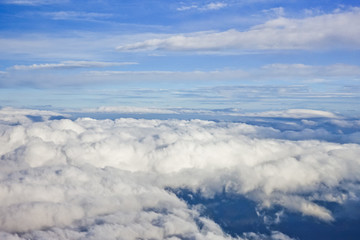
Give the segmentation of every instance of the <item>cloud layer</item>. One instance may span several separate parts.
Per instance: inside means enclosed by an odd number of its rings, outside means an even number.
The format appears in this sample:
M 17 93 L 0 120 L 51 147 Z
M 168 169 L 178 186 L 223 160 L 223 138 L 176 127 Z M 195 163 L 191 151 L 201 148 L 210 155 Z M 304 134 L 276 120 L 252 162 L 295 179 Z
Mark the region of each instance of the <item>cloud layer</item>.
M 345 205 L 348 200 L 359 200 L 360 163 L 359 159 L 360 149 L 359 144 L 339 144 L 316 140 L 294 141 L 271 137 L 281 133 L 277 129 L 240 123 L 203 121 L 123 119 L 111 120 L 96 120 L 88 118 L 81 118 L 74 121 L 68 119 L 27 122 L 15 126 L 8 121 L 0 123 L 0 157 L 2 164 L 0 175 L 0 228 L 3 239 L 32 239 L 47 238 L 98 239 L 106 236 L 110 239 L 185 239 L 232 239 L 214 221 L 203 216 L 199 207 L 191 207 L 167 189 L 186 188 L 198 192 L 206 199 L 224 191 L 230 194 L 242 195 L 258 204 L 258 209 L 267 209 L 278 205 L 287 211 L 296 212 L 327 222 L 336 220 L 332 212 L 317 201 L 334 202 Z M 269 239 L 290 239 L 280 233 L 273 232 Z M 244 232 L 243 239 L 256 234 Z
M 94 84 L 118 83 L 126 83 L 131 81 L 140 82 L 150 82 L 154 83 L 165 82 L 175 83 L 188 82 L 195 82 L 202 84 L 212 82 L 224 82 L 249 83 L 255 80 L 259 83 L 261 82 L 268 85 L 270 81 L 279 81 L 283 85 L 291 83 L 297 84 L 299 87 L 305 84 L 310 87 L 313 84 L 324 84 L 323 90 L 327 89 L 324 83 L 335 82 L 341 79 L 343 85 L 356 85 L 359 79 L 360 67 L 356 65 L 340 64 L 336 64 L 321 66 L 316 66 L 301 64 L 284 64 L 276 63 L 264 65 L 257 68 L 249 69 L 222 69 L 206 71 L 198 70 L 183 71 L 161 70 L 110 70 L 106 68 L 134 65 L 139 64 L 136 62 L 111 62 L 89 61 L 64 61 L 59 63 L 48 63 L 25 65 L 15 65 L 5 69 L 8 71 L 0 71 L 0 85 L 5 86 L 19 86 L 27 85 L 39 87 L 55 87 L 72 85 L 75 86 L 86 86 Z M 59 70 L 55 72 L 51 71 L 36 71 L 36 77 L 27 72 L 36 70 Z M 72 69 L 80 69 L 81 71 L 75 71 L 71 72 Z M 357 95 L 357 90 L 352 93 Z M 101 68 L 105 68 L 105 70 L 98 70 Z

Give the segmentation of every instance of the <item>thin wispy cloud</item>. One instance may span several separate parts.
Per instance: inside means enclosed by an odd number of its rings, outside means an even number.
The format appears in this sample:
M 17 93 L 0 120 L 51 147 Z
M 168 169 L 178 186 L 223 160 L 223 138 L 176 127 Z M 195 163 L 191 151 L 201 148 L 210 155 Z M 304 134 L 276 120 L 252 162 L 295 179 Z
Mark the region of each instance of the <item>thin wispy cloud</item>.
M 207 4 L 201 5 L 194 4 L 190 5 L 185 5 L 177 8 L 178 11 L 185 11 L 192 10 L 203 11 L 207 11 L 218 10 L 224 8 L 228 6 L 228 4 L 223 2 L 212 2 Z
M 198 9 L 198 5 L 190 5 L 186 6 L 182 6 L 177 8 L 178 11 L 185 11 L 193 9 Z
M 260 68 L 265 71 L 265 74 L 271 74 L 274 76 L 283 77 L 287 77 L 306 76 L 311 78 L 322 77 L 338 77 L 353 76 L 355 81 L 360 73 L 360 66 L 356 65 L 338 64 L 331 65 L 325 66 L 319 66 L 300 64 L 286 64 L 272 63 L 274 64 L 265 65 Z
M 301 19 L 281 18 L 274 19 L 253 27 L 247 31 L 241 31 L 233 29 L 227 31 L 211 33 L 195 33 L 191 35 L 186 34 L 178 35 L 174 35 L 168 38 L 157 38 L 131 44 L 121 45 L 116 48 L 119 51 L 151 51 L 155 50 L 170 51 L 222 51 L 227 49 L 250 50 L 285 50 L 283 49 L 291 50 L 302 49 L 306 50 L 315 49 L 327 49 L 331 48 L 342 49 L 360 48 L 360 30 L 355 23 L 360 21 L 360 8 L 353 8 L 350 12 L 345 12 L 328 14 Z
M 32 84 L 38 87 L 57 87 L 63 85 L 86 86 L 98 83 L 126 82 L 130 79 L 139 83 L 150 82 L 155 83 L 163 81 L 167 81 L 175 83 L 188 82 L 203 84 L 210 81 L 220 83 L 236 81 L 243 84 L 253 81 L 264 84 L 269 84 L 272 80 L 282 81 L 283 85 L 289 82 L 300 84 L 305 84 L 326 82 L 330 83 L 341 79 L 344 84 L 355 83 L 359 81 L 358 77 L 360 74 L 360 66 L 354 65 L 338 64 L 321 66 L 317 66 L 301 64 L 286 64 L 274 63 L 251 69 L 223 69 L 207 71 L 203 70 L 182 71 L 168 70 L 115 70 L 94 70 L 97 68 L 106 68 L 136 65 L 139 63 L 133 62 L 109 62 L 87 61 L 66 61 L 58 63 L 49 63 L 25 65 L 17 65 L 7 68 L 7 72 L 3 71 L 2 78 L 0 82 L 3 85 L 13 86 L 25 84 Z M 28 71 L 42 70 L 53 69 L 63 70 L 66 75 L 57 75 L 57 72 L 39 71 L 36 78 L 29 78 Z M 85 69 L 80 72 L 66 72 L 71 69 Z M 71 82 L 71 78 L 76 78 L 77 82 Z M 48 79 L 51 75 L 53 80 Z
M 276 7 L 278 8 L 274 8 L 263 10 L 261 11 L 264 13 L 274 17 L 274 16 L 277 17 L 283 17 L 285 14 L 285 9 L 282 7 Z
M 227 6 L 227 4 L 222 2 L 212 2 L 214 3 L 210 3 L 204 6 L 203 9 L 206 10 L 217 10 L 223 8 Z
M 87 12 L 64 11 L 58 11 L 60 12 L 49 12 L 41 13 L 42 16 L 48 17 L 54 20 L 90 20 L 105 19 L 110 18 L 114 15 L 107 13 Z
M 230 70 L 226 69 L 213 71 L 158 71 L 155 70 L 151 71 L 94 71 L 90 72 L 90 75 L 96 75 L 104 77 L 109 76 L 132 76 L 136 79 L 141 79 L 141 77 L 148 79 L 160 79 L 167 78 L 175 80 L 178 79 L 184 79 L 181 81 L 186 81 L 185 79 L 202 81 L 200 80 L 214 80 L 227 81 L 235 79 L 242 80 L 251 79 L 261 81 L 267 81 L 275 78 L 281 80 L 289 81 L 289 79 L 300 79 L 307 80 L 317 78 L 324 78 L 330 80 L 334 78 L 348 78 L 356 80 L 358 75 L 360 75 L 360 66 L 354 65 L 338 64 L 323 66 L 318 66 L 299 64 L 282 64 L 274 63 L 249 70 L 239 69 Z
M 2 0 L 0 3 L 6 4 L 23 5 L 33 6 L 42 5 L 47 5 L 63 3 L 69 1 L 67 0 Z
M 22 65 L 16 65 L 10 68 L 12 70 L 32 70 L 51 69 L 60 69 L 81 68 L 93 68 L 119 66 L 127 65 L 131 65 L 138 64 L 135 62 L 108 62 L 88 61 L 63 61 L 65 62 L 57 63 L 46 63 L 42 64 Z

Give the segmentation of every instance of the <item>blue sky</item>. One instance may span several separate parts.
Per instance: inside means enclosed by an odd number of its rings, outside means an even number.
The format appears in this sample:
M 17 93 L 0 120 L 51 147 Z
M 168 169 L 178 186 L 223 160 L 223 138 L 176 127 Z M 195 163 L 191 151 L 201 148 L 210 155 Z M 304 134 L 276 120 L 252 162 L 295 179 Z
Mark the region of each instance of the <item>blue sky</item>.
M 296 108 L 307 108 L 359 115 L 360 85 L 359 51 L 360 47 L 360 5 L 358 1 L 283 1 L 279 0 L 235 1 L 164 1 L 160 0 L 140 1 L 136 0 L 117 1 L 0 0 L 0 106 L 50 108 L 84 108 L 104 106 L 125 106 L 170 108 L 175 107 L 216 109 L 221 108 L 236 108 L 245 111 L 263 111 Z

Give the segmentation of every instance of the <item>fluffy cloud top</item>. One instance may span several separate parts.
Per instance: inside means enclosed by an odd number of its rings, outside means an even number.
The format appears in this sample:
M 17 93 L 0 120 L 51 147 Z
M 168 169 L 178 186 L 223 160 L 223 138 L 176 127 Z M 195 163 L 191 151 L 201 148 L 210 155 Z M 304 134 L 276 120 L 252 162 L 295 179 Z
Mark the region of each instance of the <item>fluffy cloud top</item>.
M 314 140 L 296 141 L 272 138 L 279 130 L 240 123 L 202 121 L 122 119 L 112 120 L 96 120 L 88 118 L 82 118 L 75 121 L 67 119 L 27 123 L 22 125 L 0 124 L 0 157 L 2 164 L 0 175 L 0 231 L 3 239 L 97 239 L 107 237 L 111 239 L 233 239 L 212 220 L 202 216 L 200 208 L 192 208 L 166 188 L 185 188 L 197 191 L 207 199 L 221 192 L 245 196 L 258 204 L 259 210 L 277 206 L 328 222 L 334 220 L 333 213 L 316 201 L 336 202 L 343 205 L 348 199 L 359 199 L 360 163 L 359 159 L 360 149 L 359 144 L 340 144 Z M 277 239 L 290 239 L 281 233 L 275 232 L 268 238 Z M 244 233 L 243 238 L 254 239 L 255 233 Z
M 355 23 L 360 21 L 360 8 L 355 8 L 348 12 L 335 13 L 300 19 L 291 19 L 282 17 L 268 21 L 263 24 L 255 26 L 247 31 L 240 31 L 233 29 L 223 32 L 201 33 L 190 35 L 175 35 L 171 37 L 162 39 L 151 39 L 141 42 L 118 46 L 116 50 L 123 51 L 156 50 L 175 51 L 217 51 L 227 49 L 260 49 L 264 50 L 273 49 L 313 49 L 340 48 L 359 49 L 360 45 L 360 31 Z

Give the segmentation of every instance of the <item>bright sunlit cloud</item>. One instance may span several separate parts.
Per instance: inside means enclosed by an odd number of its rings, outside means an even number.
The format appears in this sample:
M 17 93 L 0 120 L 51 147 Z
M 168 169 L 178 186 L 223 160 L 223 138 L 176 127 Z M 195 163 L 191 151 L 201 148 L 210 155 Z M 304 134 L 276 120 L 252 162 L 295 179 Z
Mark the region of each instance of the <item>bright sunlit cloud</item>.
M 360 153 L 359 144 L 343 144 L 321 141 L 322 136 L 313 132 L 314 140 L 293 141 L 285 130 L 242 123 L 218 122 L 199 120 L 186 121 L 180 120 L 154 120 L 135 119 L 97 120 L 89 118 L 53 120 L 45 116 L 62 116 L 53 112 L 7 108 L 0 110 L 0 134 L 2 170 L 0 174 L 1 230 L 5 239 L 10 239 L 22 232 L 20 239 L 55 238 L 100 238 L 105 235 L 112 238 L 118 237 L 168 239 L 176 235 L 180 239 L 190 237 L 201 239 L 238 239 L 227 234 L 212 220 L 203 216 L 200 206 L 192 208 L 167 189 L 188 188 L 206 198 L 222 193 L 241 195 L 257 203 L 257 212 L 279 206 L 288 211 L 310 216 L 320 221 L 329 222 L 336 221 L 335 213 L 319 203 L 322 201 L 344 205 L 360 196 L 359 179 L 360 163 L 357 157 Z M 284 115 L 274 113 L 266 116 L 300 117 L 321 125 L 320 117 L 338 120 L 334 114 L 311 110 L 293 110 Z M 262 236 L 248 231 L 241 239 L 254 239 L 247 236 Z M 288 238 L 285 234 L 272 232 L 269 238 L 275 240 L 278 235 Z M 11 124 L 25 118 L 29 119 L 16 125 Z M 311 134 L 305 123 L 302 130 Z M 41 117 L 41 121 L 30 121 L 36 117 Z M 349 124 L 353 124 L 350 120 L 342 119 Z M 103 108 L 98 111 L 115 110 Z

